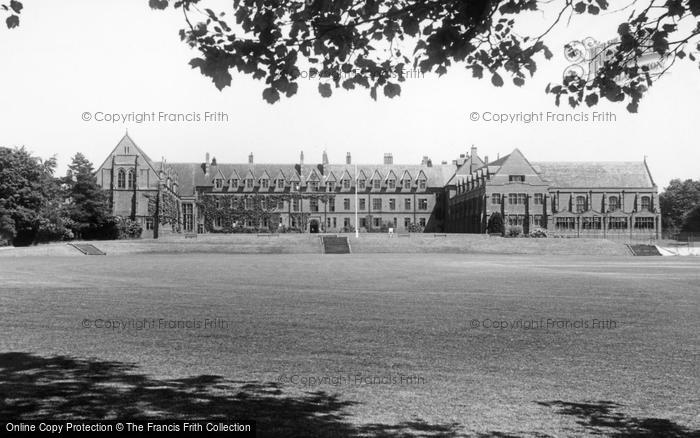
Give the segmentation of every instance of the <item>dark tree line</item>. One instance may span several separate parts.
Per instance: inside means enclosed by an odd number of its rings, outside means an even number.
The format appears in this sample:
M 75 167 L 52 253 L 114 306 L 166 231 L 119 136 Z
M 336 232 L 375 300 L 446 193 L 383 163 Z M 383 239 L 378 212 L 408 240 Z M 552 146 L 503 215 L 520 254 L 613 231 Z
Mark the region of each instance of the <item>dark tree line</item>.
M 55 156 L 45 161 L 33 156 L 24 148 L 12 148 L 0 147 L 0 244 L 11 244 L 21 246 L 50 241 L 78 239 L 114 239 L 122 237 L 126 221 L 111 216 L 111 211 L 106 194 L 97 184 L 92 164 L 80 152 L 74 156 L 65 177 L 54 177 L 56 166 Z
M 683 181 L 679 179 L 673 179 L 660 196 L 660 204 L 664 229 L 673 232 L 687 232 L 700 233 L 700 180 L 695 181 L 690 179 Z

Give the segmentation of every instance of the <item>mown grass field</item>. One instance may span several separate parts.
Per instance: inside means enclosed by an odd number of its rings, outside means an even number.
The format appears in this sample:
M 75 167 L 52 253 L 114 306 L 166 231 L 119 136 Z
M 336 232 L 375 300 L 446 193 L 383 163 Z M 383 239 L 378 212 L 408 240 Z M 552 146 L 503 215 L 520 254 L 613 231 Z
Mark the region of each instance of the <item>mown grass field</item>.
M 58 417 L 253 417 L 263 436 L 586 436 L 596 434 L 623 436 L 698 436 L 700 423 L 700 261 L 694 259 L 613 257 L 432 254 L 354 254 L 347 256 L 311 254 L 247 255 L 215 254 L 136 254 L 101 257 L 0 257 L 0 416 L 25 418 Z M 220 320 L 215 327 L 138 327 L 136 323 L 155 320 L 198 322 Z M 127 322 L 128 329 L 95 328 L 96 320 Z

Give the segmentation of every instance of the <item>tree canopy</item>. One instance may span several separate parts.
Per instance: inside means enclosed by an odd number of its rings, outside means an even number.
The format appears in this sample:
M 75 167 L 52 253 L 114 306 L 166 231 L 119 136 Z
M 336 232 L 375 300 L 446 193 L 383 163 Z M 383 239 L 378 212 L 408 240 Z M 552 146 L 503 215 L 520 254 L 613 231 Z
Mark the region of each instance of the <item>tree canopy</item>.
M 692 225 L 687 223 L 690 212 L 694 208 L 700 207 L 700 181 L 696 181 L 689 179 L 683 181 L 674 178 L 660 195 L 660 205 L 663 217 L 662 216 L 664 229 L 690 231 L 685 229 Z M 691 222 L 693 217 L 697 219 L 697 212 L 695 216 L 691 215 Z
M 262 97 L 271 104 L 297 93 L 299 81 L 305 74 L 319 78 L 318 92 L 325 97 L 331 96 L 334 88 L 366 88 L 375 100 L 379 91 L 390 98 L 400 95 L 407 68 L 442 75 L 457 64 L 469 69 L 474 77 L 488 79 L 493 86 L 502 87 L 507 79 L 521 87 L 537 70 L 538 55 L 548 59 L 552 56 L 544 38 L 563 19 L 585 14 L 598 15 L 604 11 L 626 15 L 617 28 L 618 39 L 604 46 L 604 62 L 594 75 L 583 77 L 572 75 L 547 87 L 546 92 L 553 94 L 557 106 L 564 97 L 570 106 L 596 105 L 602 97 L 613 102 L 627 102 L 628 111 L 636 112 L 640 99 L 662 72 L 654 74 L 645 59 L 651 55 L 661 57 L 667 70 L 678 59 L 697 60 L 691 50 L 696 50 L 700 33 L 700 0 L 632 0 L 612 11 L 608 0 L 364 0 L 234 0 L 231 11 L 217 11 L 204 7 L 202 0 L 149 0 L 150 7 L 157 9 L 173 8 L 182 10 L 186 27 L 180 31 L 181 39 L 200 51 L 200 56 L 189 61 L 191 66 L 210 78 L 219 90 L 230 86 L 233 70 L 266 82 Z M 551 23 L 535 35 L 520 35 L 515 23 L 527 13 L 539 12 L 554 7 L 555 13 Z

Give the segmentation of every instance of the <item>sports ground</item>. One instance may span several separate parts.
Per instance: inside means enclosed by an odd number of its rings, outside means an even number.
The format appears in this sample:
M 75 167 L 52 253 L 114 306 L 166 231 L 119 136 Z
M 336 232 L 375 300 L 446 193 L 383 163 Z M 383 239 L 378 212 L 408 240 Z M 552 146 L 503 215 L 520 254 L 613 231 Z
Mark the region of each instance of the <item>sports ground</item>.
M 66 257 L 0 257 L 0 418 L 251 418 L 257 420 L 260 436 L 466 436 L 489 437 L 524 436 L 700 436 L 700 261 L 695 258 L 465 254 L 150 254 Z

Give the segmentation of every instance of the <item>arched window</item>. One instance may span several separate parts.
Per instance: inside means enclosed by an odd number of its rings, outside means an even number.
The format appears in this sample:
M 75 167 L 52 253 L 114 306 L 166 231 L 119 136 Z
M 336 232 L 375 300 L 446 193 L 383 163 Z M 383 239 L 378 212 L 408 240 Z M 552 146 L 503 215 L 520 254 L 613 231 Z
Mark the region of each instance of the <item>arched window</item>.
M 135 186 L 136 179 L 134 170 L 129 170 L 128 173 L 127 186 L 129 189 L 133 189 Z
M 586 208 L 586 197 L 584 196 L 577 196 L 576 199 L 576 211 L 577 213 L 581 213 L 585 212 Z
M 126 174 L 124 170 L 125 169 L 119 169 L 118 172 L 117 183 L 117 187 L 120 188 L 125 188 L 126 184 Z
M 642 196 L 641 199 L 641 209 L 646 211 L 650 210 L 651 206 L 650 196 Z
M 612 212 L 617 211 L 620 209 L 620 198 L 616 196 L 610 196 L 608 202 L 608 210 Z

